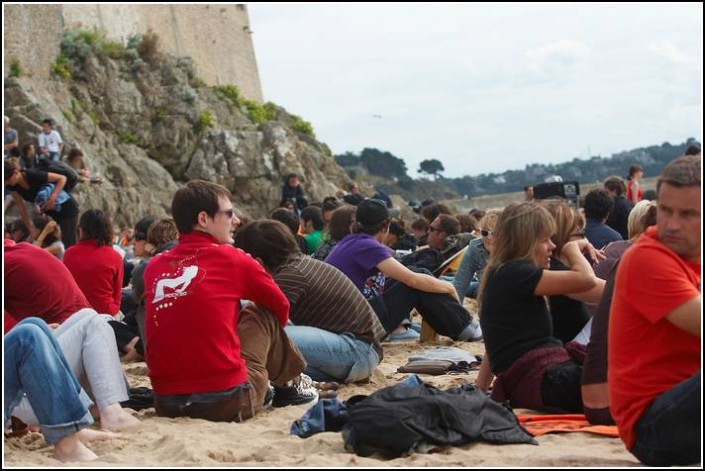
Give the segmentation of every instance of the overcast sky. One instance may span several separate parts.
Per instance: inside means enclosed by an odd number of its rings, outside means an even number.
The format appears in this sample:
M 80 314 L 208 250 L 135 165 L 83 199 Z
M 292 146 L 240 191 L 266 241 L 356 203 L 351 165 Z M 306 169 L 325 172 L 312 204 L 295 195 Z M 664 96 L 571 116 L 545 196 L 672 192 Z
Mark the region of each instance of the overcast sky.
M 317 135 L 336 154 L 372 147 L 390 152 L 406 161 L 411 176 L 416 176 L 419 162 L 433 157 L 444 163 L 447 178 L 523 168 L 528 163 L 557 163 L 590 155 L 608 156 L 619 151 L 670 141 L 677 144 L 692 136 L 702 141 L 703 4 L 522 5 L 472 4 L 419 5 L 250 4 L 248 8 L 264 97 L 311 122 Z

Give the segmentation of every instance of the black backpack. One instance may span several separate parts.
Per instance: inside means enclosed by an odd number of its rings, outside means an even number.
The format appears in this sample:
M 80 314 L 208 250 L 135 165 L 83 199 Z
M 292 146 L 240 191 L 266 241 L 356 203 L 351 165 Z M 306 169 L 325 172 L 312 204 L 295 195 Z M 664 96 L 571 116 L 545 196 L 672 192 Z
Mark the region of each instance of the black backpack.
M 76 185 L 79 181 L 78 173 L 71 167 L 65 163 L 60 161 L 50 161 L 49 159 L 41 158 L 38 163 L 37 169 L 65 176 L 67 180 L 63 189 L 69 193 Z

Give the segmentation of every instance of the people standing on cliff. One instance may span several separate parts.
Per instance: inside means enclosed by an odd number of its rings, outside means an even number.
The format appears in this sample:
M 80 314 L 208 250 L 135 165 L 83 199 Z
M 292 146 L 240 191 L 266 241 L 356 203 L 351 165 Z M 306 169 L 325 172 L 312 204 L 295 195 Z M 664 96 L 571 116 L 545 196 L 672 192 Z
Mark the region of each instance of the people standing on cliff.
M 10 119 L 6 116 L 4 116 L 4 157 L 8 157 L 13 149 L 18 147 L 18 134 L 16 130 L 10 127 Z
M 44 119 L 42 123 L 43 132 L 38 136 L 38 142 L 40 150 L 40 154 L 52 161 L 59 161 L 61 158 L 61 154 L 64 146 L 63 141 L 59 133 L 53 129 L 53 121 L 50 119 Z
M 343 197 L 343 201 L 351 205 L 356 206 L 366 199 L 361 193 L 359 185 L 356 183 L 351 183 L 348 187 L 349 193 Z
M 27 227 L 33 227 L 22 199 L 34 204 L 40 191 L 51 192 L 46 200 L 40 207 L 41 212 L 50 216 L 59 224 L 66 249 L 75 243 L 79 211 L 78 205 L 71 194 L 62 191 L 66 183 L 66 176 L 56 173 L 33 169 L 20 170 L 18 163 L 7 160 L 4 165 L 4 178 L 6 187 L 11 191 L 21 217 Z M 60 201 L 60 209 L 56 206 Z
M 104 181 L 98 176 L 92 176 L 90 171 L 86 165 L 83 152 L 79 148 L 74 148 L 70 150 L 66 160 L 67 164 L 78 173 L 80 182 L 85 182 L 89 181 L 95 184 L 99 184 Z
M 305 196 L 299 180 L 298 174 L 293 173 L 289 173 L 286 178 L 282 190 L 282 198 L 280 204 L 281 207 L 285 202 L 289 201 L 293 202 L 297 210 L 297 214 L 307 206 L 308 206 L 308 201 Z
M 643 176 L 643 168 L 640 164 L 635 164 L 630 166 L 627 180 L 627 199 L 634 204 L 642 200 L 643 195 L 643 190 L 641 187 L 639 182 Z
M 26 169 L 33 168 L 37 168 L 39 165 L 39 156 L 37 155 L 35 145 L 31 143 L 26 143 L 23 147 L 20 160 L 20 164 L 22 168 Z

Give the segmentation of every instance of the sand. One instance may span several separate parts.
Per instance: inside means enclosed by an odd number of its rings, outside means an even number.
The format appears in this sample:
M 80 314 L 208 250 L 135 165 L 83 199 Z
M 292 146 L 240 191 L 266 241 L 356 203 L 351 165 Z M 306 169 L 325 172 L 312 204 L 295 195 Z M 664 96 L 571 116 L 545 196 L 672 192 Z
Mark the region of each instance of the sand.
M 376 456 L 364 458 L 345 451 L 341 434 L 327 431 L 304 440 L 289 434 L 291 423 L 306 412 L 307 406 L 293 406 L 265 411 L 243 424 L 223 424 L 185 418 L 171 419 L 154 417 L 154 409 L 143 410 L 137 415 L 142 423 L 137 429 L 121 433 L 121 437 L 104 442 L 92 442 L 87 445 L 99 456 L 98 460 L 84 465 L 88 467 L 146 467 L 205 466 L 209 467 L 242 466 L 285 467 L 342 467 L 353 466 L 376 467 L 544 467 L 548 466 L 573 467 L 619 467 L 640 465 L 618 439 L 583 433 L 548 434 L 537 438 L 539 445 L 494 445 L 478 442 L 459 447 L 449 447 L 440 452 L 429 454 L 417 454 L 392 460 L 384 460 Z M 345 385 L 339 392 L 339 398 L 343 400 L 355 394 L 369 394 L 383 387 L 395 384 L 409 375 L 396 373 L 397 368 L 405 363 L 411 353 L 427 347 L 452 345 L 480 355 L 484 351 L 483 343 L 455 343 L 442 336 L 439 341 L 421 346 L 417 343 L 384 343 L 385 357 L 368 384 Z M 38 466 L 62 466 L 60 462 L 51 458 L 52 447 L 47 446 L 40 433 L 32 433 L 20 438 L 6 439 L 4 444 L 5 466 L 17 467 Z M 451 376 L 421 376 L 423 380 L 441 389 L 476 380 L 477 371 L 465 375 Z M 124 365 L 132 386 L 148 386 L 147 367 L 143 362 Z

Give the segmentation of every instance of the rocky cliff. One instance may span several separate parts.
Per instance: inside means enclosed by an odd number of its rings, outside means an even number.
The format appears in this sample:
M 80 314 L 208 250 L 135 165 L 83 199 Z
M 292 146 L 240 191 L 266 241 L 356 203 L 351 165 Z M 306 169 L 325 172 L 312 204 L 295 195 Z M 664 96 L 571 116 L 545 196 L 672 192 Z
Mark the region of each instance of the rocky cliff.
M 65 142 L 64 154 L 73 147 L 81 148 L 90 171 L 103 177 L 105 184 L 98 186 L 82 184 L 74 192 L 82 208 L 98 207 L 109 211 L 118 225 L 131 224 L 145 214 L 165 215 L 175 190 L 187 180 L 199 178 L 221 183 L 233 193 L 233 202 L 241 213 L 255 217 L 264 216 L 278 205 L 284 176 L 291 171 L 301 175 L 304 188 L 310 200 L 320 200 L 346 185 L 349 179 L 333 160 L 327 147 L 298 129 L 306 131 L 300 119 L 271 104 L 264 106 L 240 98 L 235 87 L 205 87 L 190 59 L 173 57 L 157 51 L 155 37 L 134 41 L 126 47 L 100 38 L 74 34 L 64 37 L 61 55 L 54 66 L 53 78 L 48 80 L 22 76 L 5 81 L 5 111 L 20 134 L 20 144 L 35 142 L 43 119 L 53 118 Z

